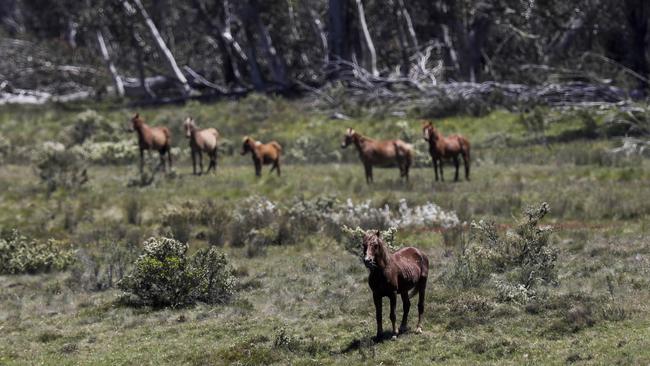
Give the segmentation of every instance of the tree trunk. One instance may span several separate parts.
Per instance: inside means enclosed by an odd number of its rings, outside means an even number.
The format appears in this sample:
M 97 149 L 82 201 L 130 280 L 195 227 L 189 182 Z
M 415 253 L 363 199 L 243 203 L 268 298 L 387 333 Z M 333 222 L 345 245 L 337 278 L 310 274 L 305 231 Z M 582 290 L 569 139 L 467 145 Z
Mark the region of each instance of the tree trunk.
M 259 15 L 258 5 L 257 0 L 249 0 L 248 6 L 244 20 L 246 22 L 252 21 L 255 25 L 256 31 L 259 37 L 260 44 L 268 61 L 269 66 L 274 81 L 283 88 L 288 85 L 286 74 L 285 62 L 274 47 L 271 36 L 266 26 L 262 21 Z
M 151 34 L 155 41 L 157 46 L 167 61 L 175 77 L 180 84 L 184 95 L 188 95 L 191 94 L 191 89 L 187 80 L 178 66 L 176 60 L 160 34 L 155 24 L 148 14 L 145 8 L 140 0 L 133 0 L 139 12 L 143 18 Z
M 389 0 L 389 4 L 392 8 L 395 19 L 398 32 L 398 39 L 402 61 L 401 70 L 401 74 L 404 76 L 408 75 L 410 63 L 409 59 L 408 46 L 408 41 L 406 38 L 406 32 L 404 28 L 404 25 L 401 21 L 401 11 L 399 8 L 397 3 L 392 0 Z
M 100 50 L 108 68 L 114 83 L 117 95 L 120 97 L 124 97 L 125 93 L 124 86 L 122 79 L 118 73 L 116 68 L 112 61 L 105 42 L 102 32 L 100 30 L 96 30 L 96 35 L 98 43 Z
M 646 56 L 647 52 L 648 18 L 650 15 L 650 5 L 644 0 L 625 0 L 625 12 L 631 37 L 629 50 L 630 68 L 645 80 L 639 80 L 639 88 L 645 92 L 648 87 L 647 77 L 649 73 L 647 60 Z
M 410 37 L 411 42 L 411 46 L 417 50 L 419 50 L 419 46 L 415 30 L 409 13 L 407 9 L 403 0 L 396 0 L 399 8 L 399 11 L 404 20 L 408 34 Z
M 204 2 L 200 0 L 194 0 L 195 7 L 199 10 L 203 19 L 212 30 L 216 37 L 213 40 L 222 58 L 223 77 L 226 84 L 243 84 L 241 73 L 239 69 L 235 54 L 231 48 L 231 44 L 235 41 L 230 38 L 230 42 L 224 35 L 225 26 L 219 24 L 217 20 L 213 20 L 207 10 L 206 10 Z
M 359 24 L 364 37 L 365 45 L 367 49 L 369 58 L 369 64 L 368 66 L 373 76 L 377 77 L 379 74 L 377 67 L 377 60 L 376 51 L 370 34 L 368 28 L 365 17 L 365 13 L 363 5 L 362 0 L 356 0 L 357 8 L 359 19 Z
M 311 18 L 311 22 L 313 30 L 316 35 L 320 40 L 323 54 L 323 60 L 324 64 L 329 64 L 329 53 L 327 36 L 323 24 L 319 18 L 318 14 L 316 14 L 315 10 L 307 5 L 309 7 L 308 10 Z
M 341 60 L 350 60 L 350 52 L 349 43 L 347 42 L 349 27 L 347 0 L 329 0 L 328 17 L 328 40 L 330 56 L 329 59 L 334 61 Z

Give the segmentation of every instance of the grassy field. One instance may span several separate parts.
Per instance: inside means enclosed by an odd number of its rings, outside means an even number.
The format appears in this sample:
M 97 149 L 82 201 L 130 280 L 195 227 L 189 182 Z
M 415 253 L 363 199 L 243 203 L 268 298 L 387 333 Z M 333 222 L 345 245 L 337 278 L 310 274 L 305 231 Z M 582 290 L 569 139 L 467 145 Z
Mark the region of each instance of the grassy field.
M 399 136 L 419 141 L 419 118 L 361 113 L 345 121 L 328 119 L 328 113 L 313 111 L 308 104 L 256 97 L 244 101 L 146 110 L 141 113 L 155 124 L 174 125 L 176 146 L 186 147 L 179 133 L 183 116 L 193 114 L 201 126 L 212 120 L 236 151 L 242 134 L 279 139 L 289 156 L 281 177 L 267 174 L 257 180 L 249 156 L 223 154 L 216 175 L 192 176 L 187 151 L 179 151 L 173 175 L 157 176 L 147 187 L 130 184 L 138 176 L 134 159 L 120 164 L 91 164 L 88 169 L 89 182 L 80 188 L 47 191 L 30 156 L 29 141 L 63 141 L 82 110 L 12 108 L 0 113 L 0 136 L 11 143 L 0 166 L 0 226 L 4 232 L 16 228 L 32 239 L 58 238 L 64 247 L 75 249 L 79 261 L 65 271 L 0 276 L 0 364 L 201 364 L 296 364 L 556 364 L 650 364 L 650 223 L 650 160 L 639 157 L 617 157 L 607 153 L 621 141 L 604 133 L 594 138 L 580 138 L 584 121 L 574 116 L 548 125 L 544 133 L 550 145 L 539 144 L 539 133 L 529 130 L 518 115 L 498 110 L 481 117 L 452 116 L 438 122 L 444 133 L 461 132 L 473 141 L 472 181 L 434 183 L 432 168 L 424 166 L 413 169 L 410 184 L 400 182 L 396 169 L 376 171 L 374 185 L 367 186 L 355 152 L 337 148 L 348 125 L 375 137 Z M 395 209 L 403 198 L 412 206 L 433 202 L 447 212 L 455 212 L 465 225 L 450 230 L 431 225 L 403 228 L 396 233 L 399 242 L 421 248 L 431 260 L 423 334 L 406 333 L 394 341 L 374 342 L 374 310 L 366 270 L 358 258 L 345 249 L 340 238 L 321 230 L 299 238 L 296 243 L 258 247 L 221 244 L 236 269 L 238 294 L 227 304 L 158 309 L 126 307 L 118 302 L 117 273 L 97 286 L 88 286 L 87 272 L 105 273 L 108 264 L 128 271 L 147 237 L 171 233 L 186 233 L 191 251 L 210 245 L 215 229 L 197 222 L 177 228 L 163 220 L 168 209 L 208 200 L 227 211 L 235 210 L 250 196 L 262 196 L 280 205 L 326 197 Z M 543 223 L 554 228 L 551 244 L 559 251 L 557 263 L 558 285 L 544 287 L 538 296 L 524 303 L 502 301 L 491 286 L 459 287 L 450 277 L 467 239 L 468 222 L 493 219 L 503 231 L 513 226 L 523 208 L 546 200 L 552 209 Z M 113 128 L 108 141 L 129 136 L 119 130 L 133 111 L 98 107 L 97 115 Z M 316 148 L 309 150 L 294 141 L 304 137 Z M 302 164 L 302 157 L 332 163 Z M 414 326 L 417 314 L 412 310 L 409 323 Z M 451 178 L 454 170 L 447 165 L 445 177 Z M 384 329 L 388 329 L 386 300 Z M 598 119 L 596 129 L 605 129 Z

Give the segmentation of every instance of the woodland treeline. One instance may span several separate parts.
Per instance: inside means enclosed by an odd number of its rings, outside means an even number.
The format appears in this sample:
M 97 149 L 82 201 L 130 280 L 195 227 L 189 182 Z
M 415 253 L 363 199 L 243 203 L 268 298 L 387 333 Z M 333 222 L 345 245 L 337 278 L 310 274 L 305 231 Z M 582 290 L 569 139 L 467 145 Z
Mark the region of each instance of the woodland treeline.
M 102 96 L 112 94 L 138 99 L 155 100 L 204 96 L 236 95 L 254 91 L 292 94 L 310 91 L 335 83 L 370 92 L 384 90 L 388 93 L 403 88 L 418 91 L 442 85 L 473 83 L 484 86 L 486 81 L 535 86 L 548 84 L 617 87 L 634 97 L 644 97 L 648 87 L 648 22 L 650 15 L 650 2 L 642 0 L 195 0 L 1 0 L 0 5 L 0 86 L 5 94 L 29 90 L 55 94 L 83 93 Z

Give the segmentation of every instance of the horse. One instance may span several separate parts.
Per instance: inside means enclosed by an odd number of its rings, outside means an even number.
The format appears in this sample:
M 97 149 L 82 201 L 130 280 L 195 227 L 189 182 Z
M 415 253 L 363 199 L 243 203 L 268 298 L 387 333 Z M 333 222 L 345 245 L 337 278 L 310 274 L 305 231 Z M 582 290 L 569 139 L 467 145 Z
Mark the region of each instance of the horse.
M 396 339 L 397 335 L 406 331 L 409 310 L 411 305 L 410 300 L 415 294 L 419 294 L 418 305 L 418 321 L 415 333 L 422 333 L 422 317 L 424 310 L 424 303 L 429 264 L 428 257 L 418 249 L 413 247 L 402 248 L 391 254 L 377 231 L 367 231 L 362 240 L 364 264 L 369 270 L 368 284 L 372 291 L 376 314 L 377 330 L 376 339 L 380 340 L 383 334 L 382 321 L 382 297 L 388 297 L 390 302 L 390 318 L 392 325 L 392 339 Z M 403 315 L 399 331 L 396 327 L 396 317 L 395 310 L 397 293 L 401 296 L 403 307 Z
M 244 136 L 241 154 L 242 156 L 249 152 L 251 153 L 255 168 L 255 173 L 257 177 L 261 176 L 261 170 L 263 165 L 273 164 L 270 171 L 270 173 L 276 170 L 278 176 L 281 176 L 280 163 L 280 156 L 282 151 L 282 147 L 278 142 L 274 141 L 264 144 L 249 137 L 250 136 Z
M 445 137 L 429 122 L 423 125 L 423 137 L 429 144 L 429 151 L 433 161 L 435 176 L 435 180 L 438 181 L 438 164 L 439 162 L 440 180 L 444 182 L 443 169 L 443 159 L 452 159 L 455 166 L 455 181 L 459 181 L 459 160 L 458 156 L 462 155 L 465 171 L 466 180 L 470 181 L 470 143 L 466 138 L 461 135 L 452 135 Z
M 137 112 L 131 120 L 131 131 L 135 131 L 138 135 L 138 140 L 140 156 L 140 172 L 142 175 L 144 163 L 144 150 L 157 150 L 160 155 L 161 163 L 163 172 L 165 172 L 165 162 L 164 155 L 167 154 L 170 171 L 172 167 L 171 144 L 171 135 L 169 129 L 165 127 L 152 127 L 146 124 Z
M 361 135 L 352 128 L 348 128 L 340 148 L 345 148 L 351 144 L 355 145 L 359 153 L 359 156 L 365 168 L 366 182 L 369 184 L 373 182 L 373 178 L 372 169 L 373 165 L 385 167 L 391 167 L 397 165 L 400 170 L 400 177 L 405 178 L 408 183 L 409 177 L 409 170 L 413 160 L 413 147 L 409 144 L 401 140 L 388 140 L 384 141 L 374 140 Z
M 213 168 L 216 172 L 217 162 L 218 144 L 219 134 L 218 130 L 214 128 L 198 129 L 194 119 L 190 117 L 187 117 L 183 124 L 186 136 L 189 140 L 189 144 L 191 149 L 191 153 L 193 166 L 193 174 L 197 175 L 196 162 L 197 164 L 197 155 L 200 169 L 198 175 L 203 174 L 202 152 L 207 153 L 210 159 L 210 163 L 208 168 L 206 174 Z

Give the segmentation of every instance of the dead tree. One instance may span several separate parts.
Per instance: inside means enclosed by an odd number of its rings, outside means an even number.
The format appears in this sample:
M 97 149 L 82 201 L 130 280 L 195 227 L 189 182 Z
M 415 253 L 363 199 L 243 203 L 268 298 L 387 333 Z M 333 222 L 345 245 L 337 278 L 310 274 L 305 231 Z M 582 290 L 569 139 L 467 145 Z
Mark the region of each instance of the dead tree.
M 116 68 L 111 58 L 109 53 L 101 30 L 96 31 L 97 42 L 105 62 L 113 80 L 115 87 L 116 92 L 119 97 L 124 97 L 125 93 L 124 84 L 121 77 L 118 73 Z
M 364 37 L 364 43 L 368 52 L 369 60 L 368 68 L 369 68 L 373 76 L 378 76 L 379 74 L 377 67 L 377 59 L 376 52 L 368 27 L 365 16 L 365 12 L 362 0 L 356 0 L 357 9 L 359 20 L 359 25 L 361 29 L 362 33 Z
M 180 85 L 183 93 L 186 96 L 191 94 L 191 89 L 187 80 L 178 65 L 171 51 L 167 46 L 158 29 L 146 10 L 141 0 L 132 0 L 141 16 L 142 16 L 158 48 L 168 63 L 171 70 L 174 76 Z M 128 4 L 127 0 L 124 2 Z

